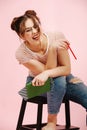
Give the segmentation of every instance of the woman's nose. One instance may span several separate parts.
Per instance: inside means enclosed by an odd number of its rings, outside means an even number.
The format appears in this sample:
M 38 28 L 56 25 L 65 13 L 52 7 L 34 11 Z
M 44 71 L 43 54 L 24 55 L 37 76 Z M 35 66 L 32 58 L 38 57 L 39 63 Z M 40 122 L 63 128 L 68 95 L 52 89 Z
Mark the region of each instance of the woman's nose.
M 36 28 L 32 28 L 32 32 L 35 33 L 37 32 L 37 29 Z

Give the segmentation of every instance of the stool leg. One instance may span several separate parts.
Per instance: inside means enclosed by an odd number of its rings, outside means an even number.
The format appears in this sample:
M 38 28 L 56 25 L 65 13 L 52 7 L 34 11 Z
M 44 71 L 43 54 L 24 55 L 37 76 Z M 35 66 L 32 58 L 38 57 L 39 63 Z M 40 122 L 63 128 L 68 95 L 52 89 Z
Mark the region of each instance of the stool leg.
M 66 128 L 69 128 L 71 126 L 70 117 L 70 107 L 69 100 L 66 100 L 65 103 L 65 111 L 66 123 Z
M 39 103 L 41 104 L 38 104 L 38 108 L 37 117 L 37 129 L 35 130 L 41 130 L 42 118 L 42 114 L 43 104 Z
M 22 125 L 24 115 L 26 106 L 26 102 L 27 103 L 23 98 L 22 103 L 19 116 L 17 125 L 16 130 L 19 130 Z

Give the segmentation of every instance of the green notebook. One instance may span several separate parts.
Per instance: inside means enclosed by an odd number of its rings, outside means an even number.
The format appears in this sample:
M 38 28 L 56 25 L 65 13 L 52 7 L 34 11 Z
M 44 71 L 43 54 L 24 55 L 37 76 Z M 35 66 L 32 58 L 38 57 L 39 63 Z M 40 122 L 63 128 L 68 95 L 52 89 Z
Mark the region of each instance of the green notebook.
M 47 81 L 46 81 L 44 85 L 40 86 L 33 86 L 31 82 L 30 82 L 26 84 L 27 94 L 28 98 L 32 98 L 36 96 L 38 96 L 49 91 L 50 91 L 50 79 L 49 77 Z

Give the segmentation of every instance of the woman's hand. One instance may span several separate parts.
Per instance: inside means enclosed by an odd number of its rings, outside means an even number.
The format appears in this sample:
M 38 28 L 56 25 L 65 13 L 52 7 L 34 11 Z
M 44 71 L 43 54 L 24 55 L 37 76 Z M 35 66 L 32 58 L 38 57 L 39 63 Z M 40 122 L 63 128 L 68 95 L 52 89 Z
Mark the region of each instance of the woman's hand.
M 56 43 L 58 47 L 58 49 L 66 49 L 67 50 L 69 46 L 69 42 L 67 41 L 65 41 L 61 39 L 61 40 L 58 41 L 58 43 Z
M 36 76 L 35 77 L 32 81 L 32 85 L 35 86 L 40 86 L 44 85 L 48 78 L 49 77 L 48 72 L 49 71 L 45 71 L 41 73 Z

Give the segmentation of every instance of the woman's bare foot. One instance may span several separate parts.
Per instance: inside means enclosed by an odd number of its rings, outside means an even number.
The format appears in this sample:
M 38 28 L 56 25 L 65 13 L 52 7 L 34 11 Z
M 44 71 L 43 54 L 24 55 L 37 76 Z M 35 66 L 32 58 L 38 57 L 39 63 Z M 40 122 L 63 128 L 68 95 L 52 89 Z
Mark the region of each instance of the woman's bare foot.
M 48 123 L 44 128 L 43 126 L 42 130 L 56 130 L 56 126 L 55 123 Z

